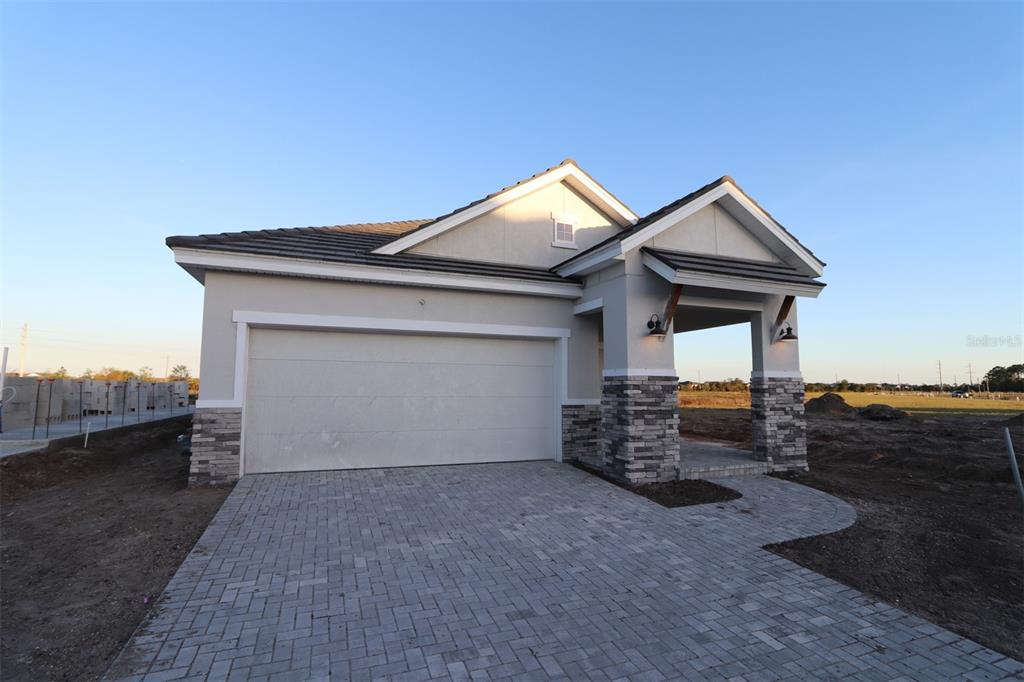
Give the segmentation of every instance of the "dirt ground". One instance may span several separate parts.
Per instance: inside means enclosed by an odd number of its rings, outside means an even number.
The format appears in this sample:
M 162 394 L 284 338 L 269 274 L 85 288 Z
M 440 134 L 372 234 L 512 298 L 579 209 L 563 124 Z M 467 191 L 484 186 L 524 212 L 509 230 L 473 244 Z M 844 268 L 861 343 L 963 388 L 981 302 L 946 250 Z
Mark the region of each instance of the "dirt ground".
M 785 477 L 828 492 L 853 504 L 859 516 L 854 526 L 837 533 L 769 546 L 771 551 L 1018 659 L 1024 658 L 1024 511 L 1013 484 L 1000 426 L 1011 416 L 914 415 L 896 422 L 873 422 L 854 417 L 809 416 L 808 421 L 809 472 Z M 681 432 L 686 435 L 750 444 L 750 411 L 731 409 L 681 409 Z M 1018 455 L 1024 450 L 1024 427 L 1014 426 Z
M 719 503 L 738 499 L 743 496 L 734 490 L 703 480 L 684 480 L 638 485 L 625 485 L 596 469 L 576 461 L 574 466 L 624 489 L 644 497 L 665 507 L 672 508 L 711 503 Z
M 187 489 L 187 461 L 175 439 L 188 428 L 188 416 L 117 436 L 94 434 L 88 451 L 69 447 L 53 453 L 13 455 L 0 460 L 0 610 L 0 676 L 4 680 L 82 680 L 99 678 L 137 626 L 224 500 L 230 488 Z

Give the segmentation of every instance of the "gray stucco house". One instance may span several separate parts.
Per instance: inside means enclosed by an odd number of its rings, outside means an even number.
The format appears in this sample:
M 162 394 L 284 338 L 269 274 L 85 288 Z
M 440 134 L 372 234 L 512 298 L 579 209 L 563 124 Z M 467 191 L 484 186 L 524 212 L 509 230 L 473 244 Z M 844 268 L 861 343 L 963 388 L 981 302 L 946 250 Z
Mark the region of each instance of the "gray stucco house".
M 623 481 L 646 482 L 673 479 L 680 455 L 672 333 L 734 324 L 751 325 L 754 457 L 777 469 L 806 468 L 796 297 L 819 295 L 824 264 L 726 176 L 641 218 L 570 160 L 435 219 L 271 230 L 168 238 L 177 263 L 205 285 L 200 394 L 195 416 L 191 478 L 194 483 L 226 481 L 250 473 L 546 459 L 585 459 Z

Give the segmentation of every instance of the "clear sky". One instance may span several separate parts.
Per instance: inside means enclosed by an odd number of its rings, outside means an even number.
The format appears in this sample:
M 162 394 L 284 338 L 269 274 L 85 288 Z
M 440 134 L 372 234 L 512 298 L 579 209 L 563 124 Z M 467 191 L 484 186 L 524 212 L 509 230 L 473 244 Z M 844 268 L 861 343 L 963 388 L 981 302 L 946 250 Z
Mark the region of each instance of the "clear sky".
M 829 264 L 821 298 L 800 303 L 802 364 L 808 379 L 936 381 L 936 363 L 942 360 L 945 379 L 1024 360 L 1020 343 L 1024 260 L 1022 12 L 1021 3 L 489 4 L 7 3 L 2 4 L 2 335 L 16 370 L 20 325 L 29 324 L 28 370 L 151 366 L 161 375 L 166 362 L 198 366 L 203 288 L 174 264 L 163 240 L 168 235 L 435 216 L 571 156 L 641 215 L 727 173 Z M 683 378 L 749 377 L 749 338 L 745 327 L 677 336 L 677 365 Z

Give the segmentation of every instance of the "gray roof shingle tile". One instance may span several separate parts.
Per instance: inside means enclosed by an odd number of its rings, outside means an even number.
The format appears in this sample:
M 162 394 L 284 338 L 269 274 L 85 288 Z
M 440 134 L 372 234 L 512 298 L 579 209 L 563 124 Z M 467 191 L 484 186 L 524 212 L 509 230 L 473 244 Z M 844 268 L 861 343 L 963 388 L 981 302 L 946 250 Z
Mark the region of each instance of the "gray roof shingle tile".
M 395 268 L 520 279 L 547 282 L 577 282 L 562 277 L 544 268 L 443 258 L 407 253 L 393 255 L 375 254 L 371 252 L 397 235 L 412 230 L 427 221 L 397 221 L 389 223 L 367 223 L 321 227 L 290 228 L 188 236 L 174 236 L 166 239 L 168 247 L 187 248 L 228 253 L 249 254 Z

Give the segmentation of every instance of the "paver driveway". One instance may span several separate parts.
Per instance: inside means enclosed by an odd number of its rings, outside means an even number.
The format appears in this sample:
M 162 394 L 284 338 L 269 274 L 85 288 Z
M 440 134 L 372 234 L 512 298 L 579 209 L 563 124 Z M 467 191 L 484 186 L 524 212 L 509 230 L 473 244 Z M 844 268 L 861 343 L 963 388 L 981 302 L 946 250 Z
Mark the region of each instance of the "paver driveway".
M 729 478 L 718 482 L 742 491 L 742 500 L 669 510 L 565 465 L 550 462 L 401 469 L 254 475 L 242 479 L 168 587 L 159 615 L 140 630 L 111 668 L 110 678 L 425 679 L 429 678 L 602 679 L 839 679 L 999 679 L 1024 671 L 1023 665 L 760 549 L 766 543 L 839 529 L 855 519 L 851 507 L 818 491 L 766 477 Z

